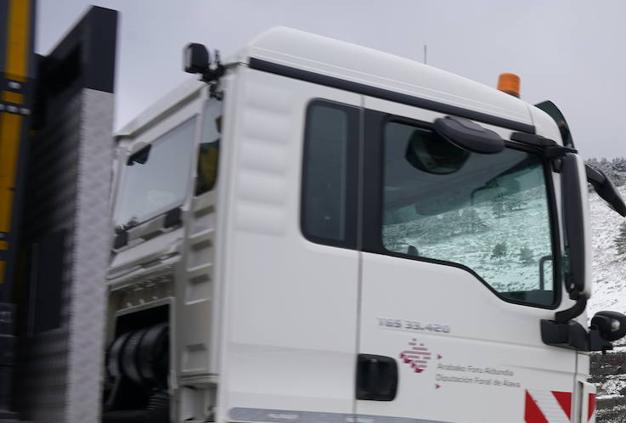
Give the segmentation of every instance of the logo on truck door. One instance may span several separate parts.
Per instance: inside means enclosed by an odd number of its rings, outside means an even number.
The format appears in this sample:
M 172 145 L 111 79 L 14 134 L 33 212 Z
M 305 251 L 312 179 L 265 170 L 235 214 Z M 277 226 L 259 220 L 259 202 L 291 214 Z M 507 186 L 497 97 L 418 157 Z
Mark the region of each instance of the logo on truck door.
M 408 348 L 400 353 L 400 359 L 411 367 L 415 373 L 421 373 L 426 369 L 428 364 L 431 359 L 431 353 L 423 343 L 419 343 L 414 337 L 409 343 Z

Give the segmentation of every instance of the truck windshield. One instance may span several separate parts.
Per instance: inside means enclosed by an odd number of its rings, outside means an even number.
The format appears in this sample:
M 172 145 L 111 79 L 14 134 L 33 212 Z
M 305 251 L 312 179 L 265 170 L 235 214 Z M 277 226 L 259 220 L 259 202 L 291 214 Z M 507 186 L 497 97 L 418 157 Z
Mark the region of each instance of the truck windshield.
M 507 148 L 501 153 L 489 155 L 467 154 L 457 160 L 446 160 L 445 142 L 430 130 L 399 122 L 388 122 L 385 129 L 384 201 L 382 237 L 384 248 L 391 252 L 438 263 L 461 266 L 475 274 L 489 287 L 507 300 L 548 307 L 555 302 L 551 224 L 546 177 L 542 158 L 528 152 Z M 454 167 L 448 166 L 442 172 L 430 171 L 411 162 L 409 154 L 412 145 L 421 140 L 436 141 L 437 153 L 433 155 L 426 150 L 421 151 L 424 160 L 430 160 L 432 169 L 439 163 L 454 163 Z M 449 154 L 459 154 L 451 148 Z
M 161 136 L 153 142 L 130 156 L 124 168 L 118 193 L 114 216 L 114 226 L 133 226 L 183 203 L 191 176 L 191 164 L 195 130 L 195 117 L 190 119 Z

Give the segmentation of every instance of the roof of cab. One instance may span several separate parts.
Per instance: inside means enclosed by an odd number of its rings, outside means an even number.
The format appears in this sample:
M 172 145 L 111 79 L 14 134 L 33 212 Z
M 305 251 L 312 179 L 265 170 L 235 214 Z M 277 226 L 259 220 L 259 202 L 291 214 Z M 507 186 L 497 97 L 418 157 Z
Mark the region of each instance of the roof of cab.
M 276 27 L 262 33 L 256 37 L 227 64 L 241 63 L 248 64 L 254 59 L 360 84 L 481 113 L 527 125 L 536 125 L 536 118 L 546 122 L 547 115 L 542 111 L 519 99 L 490 87 L 451 73 L 415 61 L 361 46 L 285 27 Z M 198 93 L 206 85 L 195 78 L 185 82 L 156 102 L 116 133 L 116 137 L 132 136 L 146 127 L 156 123 L 164 113 Z
M 285 27 L 276 27 L 260 34 L 240 52 L 239 61 L 249 63 L 252 58 L 362 84 L 483 113 L 529 125 L 533 124 L 531 114 L 525 102 L 495 89 L 465 78 L 415 61 L 361 46 Z
M 121 138 L 136 135 L 150 126 L 157 123 L 164 116 L 184 103 L 196 97 L 206 85 L 196 78 L 185 81 L 152 104 L 137 116 L 126 124 L 113 135 L 117 138 Z

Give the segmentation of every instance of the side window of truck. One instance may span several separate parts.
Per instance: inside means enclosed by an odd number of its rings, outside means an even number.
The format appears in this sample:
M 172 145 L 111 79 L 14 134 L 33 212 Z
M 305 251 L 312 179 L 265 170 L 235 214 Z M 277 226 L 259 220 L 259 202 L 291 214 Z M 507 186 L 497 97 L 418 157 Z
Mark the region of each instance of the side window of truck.
M 195 188 L 195 194 L 196 196 L 212 190 L 215 186 L 217 180 L 218 170 L 220 141 L 222 129 L 221 102 L 210 100 L 207 104 L 204 111 L 201 139 L 198 149 L 198 153 Z
M 508 148 L 499 154 L 485 155 L 469 153 L 445 141 L 428 128 L 399 121 L 387 121 L 382 131 L 384 144 L 382 244 L 387 253 L 414 259 L 462 267 L 474 274 L 501 297 L 508 301 L 547 307 L 554 305 L 556 299 L 553 266 L 553 246 L 552 223 L 546 170 L 540 157 L 525 151 Z
M 306 238 L 317 243 L 347 248 L 356 248 L 356 204 L 359 120 L 359 110 L 353 107 L 322 100 L 315 100 L 307 107 L 302 172 L 301 212 L 301 230 Z

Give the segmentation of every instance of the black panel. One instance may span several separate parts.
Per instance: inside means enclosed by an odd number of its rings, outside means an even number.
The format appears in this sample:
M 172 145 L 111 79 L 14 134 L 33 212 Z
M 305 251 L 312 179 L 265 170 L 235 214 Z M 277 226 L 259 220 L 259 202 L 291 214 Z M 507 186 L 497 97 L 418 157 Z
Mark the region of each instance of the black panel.
M 65 244 L 65 232 L 56 232 L 44 238 L 33 246 L 32 257 L 32 265 L 31 305 L 30 309 L 33 314 L 32 331 L 37 333 L 61 327 L 61 308 L 63 285 L 63 275 Z
M 42 58 L 39 73 L 40 77 L 39 86 L 40 90 L 39 95 L 45 95 L 63 90 L 69 85 L 78 81 L 82 87 L 113 93 L 114 86 L 117 28 L 117 11 L 98 7 L 92 7 L 57 46 L 52 51 L 49 55 Z
M 97 7 L 93 7 L 85 17 L 84 24 L 86 29 L 84 36 L 86 47 L 83 51 L 84 53 L 83 61 L 85 69 L 85 86 L 88 88 L 112 93 L 114 88 L 116 42 L 117 34 L 116 30 L 117 26 L 117 12 L 113 10 Z

